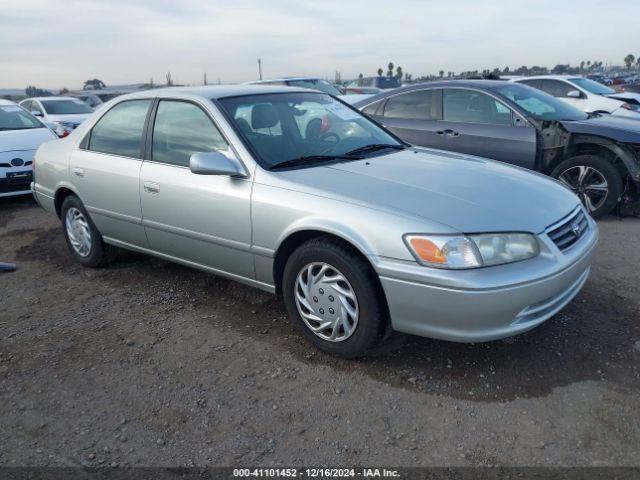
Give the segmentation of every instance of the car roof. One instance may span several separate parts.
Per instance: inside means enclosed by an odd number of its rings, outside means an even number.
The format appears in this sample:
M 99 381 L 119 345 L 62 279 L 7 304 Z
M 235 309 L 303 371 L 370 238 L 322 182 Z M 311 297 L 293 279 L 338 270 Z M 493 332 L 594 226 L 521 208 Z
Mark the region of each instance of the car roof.
M 2 99 L 0 97 L 0 105 L 16 105 L 16 103 L 10 100 Z
M 24 100 L 39 100 L 37 101 L 46 100 L 72 100 L 76 102 L 77 98 L 68 96 L 48 96 L 44 97 L 30 97 Z
M 323 78 L 310 76 L 292 76 L 290 77 L 279 77 L 268 79 L 258 80 L 247 82 L 246 81 L 245 85 L 254 85 L 271 82 L 278 81 L 302 81 L 309 80 L 316 81 L 320 80 L 325 81 Z
M 524 79 L 548 79 L 565 80 L 578 78 L 582 78 L 582 76 L 580 75 L 570 75 L 567 74 L 563 75 L 538 75 L 522 77 L 517 80 Z
M 206 99 L 217 99 L 240 96 L 263 94 L 286 93 L 323 93 L 304 88 L 281 86 L 253 85 L 221 85 L 219 86 L 176 87 L 170 87 L 143 91 L 124 95 L 117 97 L 118 102 L 123 99 L 140 98 L 170 97 L 175 95 L 200 97 Z

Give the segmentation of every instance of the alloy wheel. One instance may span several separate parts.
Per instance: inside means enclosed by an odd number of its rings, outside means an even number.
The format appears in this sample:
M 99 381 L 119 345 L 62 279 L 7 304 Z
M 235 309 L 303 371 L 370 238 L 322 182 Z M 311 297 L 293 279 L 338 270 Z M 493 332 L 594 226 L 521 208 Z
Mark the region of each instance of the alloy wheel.
M 572 190 L 581 200 L 589 212 L 593 212 L 603 205 L 607 197 L 609 190 L 609 185 L 603 174 L 598 170 L 589 166 L 580 165 L 569 168 L 561 173 L 557 178 Z
M 324 262 L 313 262 L 301 269 L 297 276 L 294 287 L 295 299 L 297 309 L 307 327 L 317 336 L 324 340 L 332 342 L 341 342 L 352 336 L 358 324 L 359 308 L 355 291 L 347 279 L 338 269 Z

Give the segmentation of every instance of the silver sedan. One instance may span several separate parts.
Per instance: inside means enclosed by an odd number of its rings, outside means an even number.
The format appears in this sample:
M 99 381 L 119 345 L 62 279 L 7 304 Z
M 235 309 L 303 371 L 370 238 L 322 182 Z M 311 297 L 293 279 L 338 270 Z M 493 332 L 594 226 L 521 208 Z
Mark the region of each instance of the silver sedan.
M 554 315 L 578 293 L 588 276 L 598 231 L 574 194 L 549 178 L 495 161 L 410 146 L 351 107 L 326 94 L 295 88 L 255 86 L 166 89 L 126 95 L 109 102 L 65 139 L 44 144 L 36 153 L 34 195 L 41 206 L 60 217 L 71 254 L 83 265 L 97 268 L 113 260 L 116 247 L 137 251 L 217 274 L 281 295 L 293 320 L 307 339 L 326 352 L 347 357 L 362 355 L 393 330 L 453 341 L 474 342 L 501 338 L 529 330 Z

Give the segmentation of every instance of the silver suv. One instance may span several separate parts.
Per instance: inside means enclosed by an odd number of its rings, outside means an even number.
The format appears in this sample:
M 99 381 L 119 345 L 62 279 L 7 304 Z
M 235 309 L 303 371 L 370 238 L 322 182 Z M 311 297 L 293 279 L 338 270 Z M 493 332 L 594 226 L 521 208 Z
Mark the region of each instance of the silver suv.
M 326 352 L 347 357 L 363 354 L 391 330 L 468 343 L 510 336 L 534 328 L 560 310 L 575 296 L 587 279 L 598 230 L 572 192 L 546 177 L 491 160 L 412 147 L 342 102 L 324 93 L 287 87 L 233 86 L 157 90 L 121 96 L 81 125 L 68 138 L 43 145 L 36 154 L 36 176 L 32 188 L 40 205 L 60 217 L 71 253 L 82 264 L 96 268 L 112 260 L 115 246 L 137 251 L 218 274 L 283 296 L 288 312 L 307 339 Z

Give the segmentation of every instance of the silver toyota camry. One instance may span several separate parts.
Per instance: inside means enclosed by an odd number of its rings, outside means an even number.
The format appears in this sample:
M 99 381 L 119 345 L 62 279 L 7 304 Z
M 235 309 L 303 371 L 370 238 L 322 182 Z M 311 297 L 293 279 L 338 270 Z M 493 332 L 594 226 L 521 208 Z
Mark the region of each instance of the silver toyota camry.
M 410 146 L 351 107 L 326 94 L 303 89 L 257 86 L 163 89 L 122 96 L 104 105 L 67 138 L 43 144 L 36 154 L 33 192 L 40 205 L 60 218 L 71 254 L 82 264 L 94 268 L 112 261 L 116 247 L 138 251 L 236 280 L 282 296 L 291 317 L 306 338 L 321 350 L 346 357 L 360 356 L 392 330 L 453 341 L 470 342 L 486 341 L 521 333 L 543 323 L 570 302 L 587 279 L 599 231 L 572 192 L 547 177 L 495 161 Z

